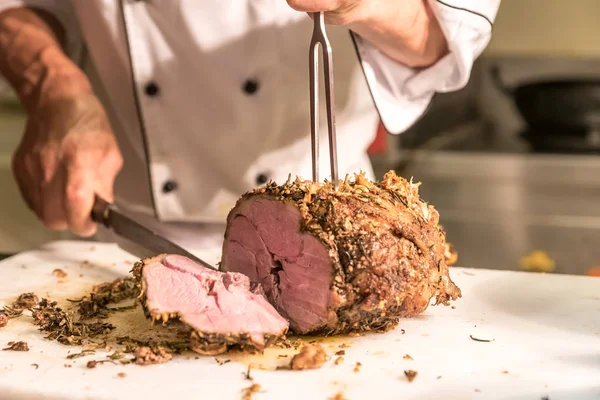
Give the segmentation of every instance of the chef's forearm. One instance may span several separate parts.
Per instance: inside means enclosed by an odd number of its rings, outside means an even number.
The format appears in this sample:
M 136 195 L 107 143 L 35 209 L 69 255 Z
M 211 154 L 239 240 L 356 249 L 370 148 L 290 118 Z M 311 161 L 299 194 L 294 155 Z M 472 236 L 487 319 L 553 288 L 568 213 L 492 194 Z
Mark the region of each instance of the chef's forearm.
M 389 8 L 379 7 L 366 14 L 364 18 L 350 24 L 349 28 L 373 44 L 389 57 L 411 68 L 424 68 L 432 65 L 448 53 L 448 45 L 439 23 L 428 1 L 414 0 L 408 3 L 404 2 L 387 2 Z M 408 23 L 401 23 L 398 21 L 407 21 L 406 14 L 411 2 L 413 6 L 412 15 Z
M 60 97 L 72 91 L 90 91 L 89 82 L 83 73 L 68 57 L 63 50 L 64 40 L 64 32 L 57 20 L 50 14 L 43 11 L 26 8 L 16 8 L 0 12 L 0 72 L 12 86 L 26 108 L 34 107 L 41 93 L 51 97 Z

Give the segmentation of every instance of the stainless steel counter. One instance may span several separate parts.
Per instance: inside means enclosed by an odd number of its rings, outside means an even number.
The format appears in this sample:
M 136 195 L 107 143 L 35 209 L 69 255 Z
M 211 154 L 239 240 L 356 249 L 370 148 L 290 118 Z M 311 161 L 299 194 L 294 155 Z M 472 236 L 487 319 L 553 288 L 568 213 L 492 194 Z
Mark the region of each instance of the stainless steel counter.
M 412 153 L 411 161 L 398 173 L 422 182 L 420 190 L 423 198 L 438 209 L 449 240 L 458 248 L 460 265 L 499 269 L 518 270 L 520 258 L 535 250 L 545 251 L 556 263 L 556 273 L 582 274 L 589 268 L 600 265 L 600 157 L 592 156 L 535 155 L 524 153 L 495 153 L 444 151 L 423 151 Z M 372 160 L 378 176 L 406 158 L 407 153 L 400 152 L 396 157 Z

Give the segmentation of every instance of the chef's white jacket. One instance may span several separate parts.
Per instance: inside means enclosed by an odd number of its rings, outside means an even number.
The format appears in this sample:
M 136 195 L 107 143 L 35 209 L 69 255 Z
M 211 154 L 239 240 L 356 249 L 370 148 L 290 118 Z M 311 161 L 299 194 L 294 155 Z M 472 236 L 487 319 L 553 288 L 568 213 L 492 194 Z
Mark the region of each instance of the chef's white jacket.
M 311 178 L 310 124 L 308 74 L 308 52 L 313 22 L 305 13 L 294 11 L 282 0 L 0 0 L 0 10 L 16 6 L 31 6 L 45 9 L 55 15 L 66 30 L 68 41 L 67 52 L 89 76 L 96 92 L 106 108 L 125 160 L 124 169 L 117 179 L 115 192 L 117 205 L 188 247 L 202 246 L 196 239 L 200 228 L 215 223 L 220 227 L 240 194 L 271 180 L 282 183 L 290 175 Z M 434 93 L 453 91 L 466 86 L 474 60 L 488 44 L 500 0 L 429 0 L 449 43 L 450 53 L 430 68 L 415 70 L 393 61 L 368 42 L 340 27 L 327 26 L 333 52 L 339 170 L 340 177 L 362 170 L 373 176 L 366 149 L 373 140 L 380 120 L 390 133 L 398 134 L 410 127 L 425 111 Z M 329 176 L 327 127 L 322 107 L 320 134 L 322 179 Z

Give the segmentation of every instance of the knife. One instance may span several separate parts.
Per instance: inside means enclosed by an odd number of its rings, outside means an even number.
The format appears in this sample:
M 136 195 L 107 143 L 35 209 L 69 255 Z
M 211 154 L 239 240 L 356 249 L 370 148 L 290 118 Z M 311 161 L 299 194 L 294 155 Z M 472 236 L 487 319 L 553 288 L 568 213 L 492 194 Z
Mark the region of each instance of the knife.
M 215 270 L 218 269 L 174 243 L 165 238 L 131 218 L 118 211 L 116 206 L 104 200 L 96 195 L 90 218 L 95 222 L 103 225 L 114 232 L 118 235 L 131 241 L 157 254 L 165 253 L 170 254 L 175 254 L 187 257 L 207 268 Z

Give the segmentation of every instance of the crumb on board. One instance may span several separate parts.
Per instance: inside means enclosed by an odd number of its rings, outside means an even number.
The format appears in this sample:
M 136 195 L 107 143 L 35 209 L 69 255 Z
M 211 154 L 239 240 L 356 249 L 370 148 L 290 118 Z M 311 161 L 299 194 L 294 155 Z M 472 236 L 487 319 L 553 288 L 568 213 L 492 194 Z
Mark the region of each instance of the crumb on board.
M 496 340 L 494 339 L 485 339 L 477 338 L 472 335 L 470 335 L 470 337 L 473 341 L 482 342 L 492 342 Z
M 520 266 L 522 270 L 533 272 L 554 272 L 556 268 L 556 263 L 546 252 L 539 250 L 533 250 L 529 255 L 522 257 L 519 261 Z
M 473 390 L 476 392 L 479 393 L 481 392 L 481 390 L 477 388 Z
M 340 356 L 338 357 L 337 357 L 335 361 L 335 365 L 339 365 L 340 364 L 344 361 L 344 357 Z
M 418 373 L 416 372 L 418 371 L 410 370 L 405 370 L 404 373 L 405 376 L 409 382 L 412 382 L 416 377 Z
M 53 275 L 59 278 L 63 278 L 67 277 L 67 273 L 65 272 L 61 269 L 57 268 L 58 269 L 54 269 L 52 273 Z
M 22 310 L 32 308 L 39 303 L 39 298 L 32 292 L 26 292 L 19 295 L 17 299 L 12 303 L 12 308 L 16 310 Z
M 244 374 L 244 379 L 251 381 L 253 381 L 253 378 L 250 373 L 253 366 L 251 363 L 250 366 L 249 364 L 247 370 Z
M 343 343 L 338 346 L 338 347 L 342 349 L 348 348 L 352 347 L 351 346 L 345 343 Z
M 232 360 L 228 359 L 223 360 L 215 357 L 215 361 L 219 364 L 217 365 L 223 365 L 230 362 Z
M 441 374 L 440 376 L 437 376 L 436 379 L 438 379 L 438 380 L 442 378 Z
M 31 366 L 33 366 L 36 370 L 39 369 L 39 365 L 34 363 L 35 364 L 31 364 Z
M 317 344 L 303 346 L 299 353 L 294 356 L 291 361 L 290 366 L 292 370 L 316 369 L 322 367 L 324 363 L 328 360 L 327 354 L 321 345 Z
M 345 350 L 340 350 L 336 352 L 335 355 L 337 356 L 341 356 L 345 355 Z
M 502 371 L 503 374 L 509 374 L 509 371 L 507 370 Z
M 27 342 L 22 341 L 18 341 L 16 342 L 12 341 L 7 343 L 7 347 L 1 350 L 6 351 L 29 351 L 29 348 Z
M 117 377 L 121 378 L 125 378 L 126 376 L 127 375 L 123 372 L 119 372 L 117 375 Z
M 344 396 L 343 394 L 338 392 L 333 396 L 328 399 L 329 400 L 348 400 Z
M 0 313 L 0 328 L 5 327 L 8 323 L 9 318 L 8 317 L 5 313 L 1 312 Z
M 67 368 L 72 368 L 72 365 L 70 364 L 64 364 L 64 367 Z
M 96 367 L 98 363 L 98 361 L 94 361 L 92 360 L 93 361 L 88 361 L 86 365 L 87 368 L 91 369 Z
M 82 352 L 78 353 L 71 354 L 66 357 L 68 359 L 73 359 L 95 354 L 95 351 L 93 350 L 83 350 Z
M 253 383 L 248 387 L 243 389 L 242 394 L 243 392 L 242 400 L 250 400 L 252 399 L 254 394 L 260 391 L 261 387 L 258 383 Z
M 409 354 L 405 354 L 403 357 L 403 359 L 408 360 L 413 360 L 413 359 Z
M 161 346 L 157 346 L 153 348 L 147 346 L 137 347 L 134 353 L 135 357 L 134 362 L 139 365 L 143 365 L 158 364 L 164 363 L 172 359 L 172 354 L 165 348 Z

